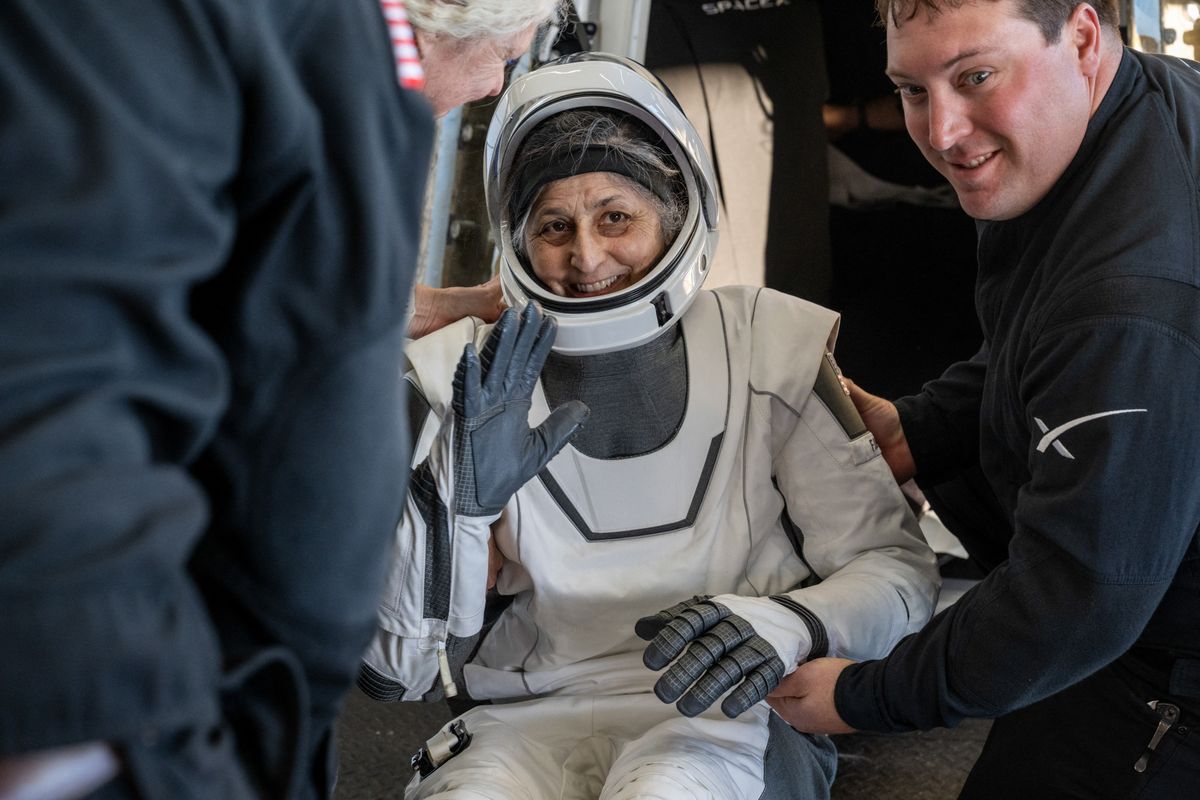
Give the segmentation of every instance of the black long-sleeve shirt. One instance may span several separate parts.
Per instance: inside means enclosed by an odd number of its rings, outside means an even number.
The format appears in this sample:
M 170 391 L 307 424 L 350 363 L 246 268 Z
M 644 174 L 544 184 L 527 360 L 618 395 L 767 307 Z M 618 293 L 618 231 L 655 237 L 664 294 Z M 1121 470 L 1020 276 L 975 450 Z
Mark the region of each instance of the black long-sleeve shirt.
M 110 2 L 14 0 L 0 4 L 0 646 L 0 756 L 95 738 L 121 742 L 147 733 L 213 725 L 222 671 L 273 645 L 291 652 L 309 687 L 308 731 L 313 743 L 326 734 L 371 633 L 391 532 L 400 511 L 408 451 L 399 368 L 431 132 L 430 114 L 421 97 L 400 89 L 378 0 L 191 0 Z
M 897 404 L 921 479 L 935 483 L 977 463 L 1009 518 L 1008 560 L 884 660 L 850 666 L 838 681 L 835 698 L 841 716 L 856 728 L 889 731 L 950 725 L 967 716 L 996 716 L 1036 701 L 1086 677 L 1136 644 L 1181 654 L 1200 655 L 1200 416 L 1200 192 L 1200 74 L 1190 62 L 1126 51 L 1114 82 L 1095 114 L 1075 159 L 1047 197 L 1026 214 L 1010 221 L 981 223 L 976 302 L 986 341 L 979 354 Z

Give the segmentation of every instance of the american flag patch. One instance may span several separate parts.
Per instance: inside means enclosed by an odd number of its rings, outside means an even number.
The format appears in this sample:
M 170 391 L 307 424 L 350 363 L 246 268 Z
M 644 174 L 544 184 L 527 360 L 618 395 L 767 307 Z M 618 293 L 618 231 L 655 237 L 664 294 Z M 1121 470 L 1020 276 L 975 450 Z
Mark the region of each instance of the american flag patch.
M 408 20 L 402 0 L 380 0 L 383 15 L 386 22 L 395 60 L 398 82 L 404 88 L 419 91 L 424 88 L 425 78 L 412 28 Z

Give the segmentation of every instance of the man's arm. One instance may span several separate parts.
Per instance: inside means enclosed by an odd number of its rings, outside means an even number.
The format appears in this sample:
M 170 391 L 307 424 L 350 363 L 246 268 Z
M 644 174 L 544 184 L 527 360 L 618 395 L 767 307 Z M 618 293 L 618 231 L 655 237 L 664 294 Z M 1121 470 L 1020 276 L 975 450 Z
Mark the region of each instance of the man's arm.
M 918 474 L 918 454 L 922 481 L 930 483 L 940 482 L 951 471 L 970 466 L 972 453 L 977 453 L 978 413 L 987 358 L 986 343 L 972 359 L 952 365 L 942 377 L 925 385 L 920 394 L 892 402 L 870 393 L 846 377 L 843 381 L 862 420 L 874 436 L 897 482 L 904 483 Z
M 989 345 L 985 342 L 971 359 L 953 364 L 938 378 L 926 384 L 918 394 L 896 400 L 895 405 L 919 483 L 935 484 L 943 481 L 957 472 L 978 463 L 979 421 L 980 406 L 988 359 Z M 903 482 L 912 476 L 897 475 L 898 482 Z M 873 424 L 868 415 L 864 413 L 869 428 Z
M 1147 320 L 1110 320 L 1047 332 L 1032 353 L 1020 391 L 1027 401 L 1029 479 L 1018 494 L 1009 560 L 885 660 L 848 667 L 837 681 L 836 704 L 843 720 L 856 727 L 877 730 L 903 730 L 953 724 L 964 717 L 999 715 L 1033 702 L 1082 679 L 1126 651 L 1146 629 L 1193 541 L 1200 512 L 1200 490 L 1193 479 L 1200 469 L 1200 426 L 1193 424 L 1191 411 L 1200 386 L 1195 330 L 1185 337 Z

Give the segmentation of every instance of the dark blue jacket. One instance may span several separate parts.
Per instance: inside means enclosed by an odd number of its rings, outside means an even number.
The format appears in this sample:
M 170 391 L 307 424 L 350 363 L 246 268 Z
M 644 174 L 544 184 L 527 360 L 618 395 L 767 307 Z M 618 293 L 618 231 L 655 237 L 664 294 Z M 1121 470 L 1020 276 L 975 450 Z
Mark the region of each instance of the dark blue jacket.
M 309 751 L 321 750 L 374 623 L 390 537 L 403 500 L 408 451 L 399 369 L 431 132 L 430 113 L 420 97 L 400 89 L 378 0 L 107 0 L 12 0 L 0 4 L 0 710 L 0 755 L 87 740 L 129 741 L 214 723 L 222 674 L 268 650 L 298 670 L 299 684 L 283 693 L 302 704 L 292 731 L 305 731 Z

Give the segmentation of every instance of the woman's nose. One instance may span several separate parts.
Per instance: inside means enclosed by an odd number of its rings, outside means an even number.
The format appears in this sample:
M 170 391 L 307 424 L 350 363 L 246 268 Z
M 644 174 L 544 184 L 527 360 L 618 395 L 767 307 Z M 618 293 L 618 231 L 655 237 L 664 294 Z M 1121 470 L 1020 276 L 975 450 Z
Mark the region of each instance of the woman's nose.
M 571 254 L 572 266 L 577 270 L 584 273 L 594 272 L 598 268 L 605 258 L 605 252 L 600 242 L 593 232 L 581 229 L 574 238 Z

